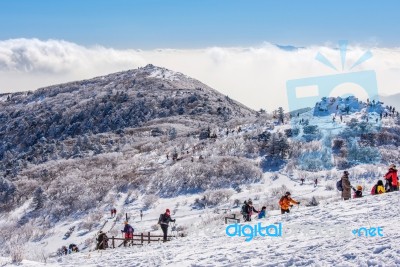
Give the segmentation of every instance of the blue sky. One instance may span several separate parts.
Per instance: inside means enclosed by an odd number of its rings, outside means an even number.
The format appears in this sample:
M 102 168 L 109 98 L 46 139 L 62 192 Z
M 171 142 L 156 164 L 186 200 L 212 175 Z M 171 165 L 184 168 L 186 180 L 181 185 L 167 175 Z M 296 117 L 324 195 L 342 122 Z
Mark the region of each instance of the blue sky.
M 204 0 L 200 1 L 176 0 L 121 0 L 117 1 L 93 0 L 73 0 L 63 1 L 37 0 L 1 0 L 0 5 L 0 40 L 19 38 L 60 39 L 87 46 L 99 44 L 106 47 L 147 49 L 158 48 L 197 48 L 213 46 L 244 46 L 261 44 L 265 41 L 272 43 L 305 46 L 312 44 L 334 43 L 341 39 L 347 39 L 357 43 L 390 47 L 398 46 L 399 41 L 400 1 L 370 1 L 362 0 L 344 1 L 340 0 L 330 1 L 246 1 Z

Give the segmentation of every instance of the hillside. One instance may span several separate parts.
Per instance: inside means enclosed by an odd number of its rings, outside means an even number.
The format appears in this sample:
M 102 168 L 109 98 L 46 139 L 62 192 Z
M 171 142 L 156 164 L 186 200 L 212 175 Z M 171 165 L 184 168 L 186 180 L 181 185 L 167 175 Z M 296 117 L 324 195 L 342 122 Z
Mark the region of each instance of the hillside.
M 0 256 L 6 257 L 24 248 L 26 259 L 41 260 L 46 255 L 63 262 L 65 258 L 57 258 L 55 253 L 61 246 L 76 242 L 84 253 L 92 252 L 96 233 L 101 229 L 118 237 L 125 214 L 135 223 L 138 231 L 157 231 L 155 223 L 161 211 L 171 207 L 180 224 L 188 234 L 212 221 L 221 219 L 222 214 L 215 216 L 214 211 L 225 209 L 238 210 L 238 204 L 252 196 L 258 207 L 265 205 L 272 214 L 278 213 L 277 198 L 288 189 L 303 203 L 310 203 L 313 196 L 323 203 L 330 199 L 334 202 L 339 200 L 334 184 L 344 170 L 349 170 L 352 185 L 361 184 L 366 194 L 391 163 L 399 164 L 400 120 L 397 113 L 383 103 L 364 103 L 353 97 L 341 98 L 323 98 L 311 109 L 300 110 L 296 113 L 288 114 L 281 109 L 270 114 L 251 110 L 199 82 L 179 73 L 149 65 L 141 69 L 118 73 L 83 81 L 53 86 L 22 94 L 2 95 L 3 122 L 1 126 L 3 157 L 1 161 L 0 196 Z M 109 210 L 115 206 L 119 212 L 116 220 L 109 219 Z M 67 264 L 78 264 L 79 257 L 65 259 Z M 140 210 L 144 211 L 146 218 L 142 224 L 137 217 Z M 298 186 L 301 178 L 305 179 L 306 186 Z M 315 179 L 321 181 L 317 188 L 312 186 Z M 30 254 L 37 246 L 40 250 Z
M 108 75 L 87 80 L 52 86 L 25 93 L 4 94 L 0 96 L 0 137 L 3 141 L 0 145 L 0 172 L 4 176 L 14 176 L 28 163 L 37 164 L 53 159 L 76 157 L 81 157 L 91 151 L 95 154 L 101 153 L 103 149 L 97 145 L 88 151 L 83 147 L 70 150 L 68 144 L 78 137 L 86 138 L 83 142 L 88 143 L 89 139 L 98 138 L 104 133 L 112 133 L 124 135 L 126 130 L 142 127 L 142 131 L 153 131 L 152 135 L 161 135 L 173 131 L 172 127 L 166 127 L 165 123 L 181 125 L 194 135 L 203 128 L 225 125 L 230 120 L 255 115 L 255 112 L 221 94 L 202 83 L 184 75 L 166 69 L 149 65 L 143 68 Z

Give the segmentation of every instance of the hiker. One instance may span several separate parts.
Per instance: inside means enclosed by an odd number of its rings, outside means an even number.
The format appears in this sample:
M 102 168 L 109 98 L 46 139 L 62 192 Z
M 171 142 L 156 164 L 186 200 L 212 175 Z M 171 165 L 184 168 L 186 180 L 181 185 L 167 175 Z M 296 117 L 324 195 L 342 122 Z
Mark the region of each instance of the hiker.
M 67 255 L 68 254 L 68 250 L 66 246 L 62 246 L 61 250 L 61 254 L 63 255 Z
M 342 198 L 345 200 L 349 200 L 351 197 L 351 187 L 352 189 L 349 179 L 349 175 L 348 171 L 344 171 L 341 179 L 343 191 L 342 192 Z
M 244 220 L 246 221 L 247 216 L 246 212 L 247 200 L 245 200 L 241 208 L 241 212 L 240 212 L 243 216 Z
M 140 211 L 140 216 L 142 222 L 143 213 L 141 209 Z
M 299 179 L 301 180 L 301 185 L 305 184 L 304 183 L 304 178 Z
M 258 219 L 266 218 L 266 208 L 264 205 L 258 215 Z
M 253 207 L 253 203 L 251 199 L 249 199 L 246 204 L 245 203 L 244 209 L 242 213 L 245 221 L 251 221 L 251 217 L 253 214 L 253 212 L 258 213 L 260 212 L 258 211 Z
M 105 233 L 101 231 L 100 231 L 98 236 L 96 240 L 97 240 L 97 244 L 96 249 L 99 250 L 103 250 L 107 248 L 108 248 L 108 238 L 106 234 L 107 233 Z
M 114 210 L 112 207 L 111 212 L 111 218 L 113 218 Z
M 79 250 L 76 244 L 70 244 L 69 247 L 69 251 L 68 249 L 69 253 L 69 254 L 73 252 L 79 252 Z
M 300 205 L 300 202 L 298 202 L 294 200 L 290 197 L 291 193 L 290 192 L 286 192 L 284 196 L 282 196 L 279 202 L 280 208 L 281 206 L 281 214 L 288 213 L 290 213 L 290 207 L 292 207 L 294 203 L 295 204 Z
M 127 222 L 129 221 L 125 221 L 124 223 L 125 225 L 123 230 L 120 231 L 123 233 L 124 233 L 124 239 L 125 237 L 124 245 L 125 247 L 128 241 L 129 240 L 133 239 L 133 235 L 134 231 L 133 227 Z
M 389 192 L 398 191 L 398 179 L 396 166 L 394 164 L 390 164 L 388 172 L 387 172 L 384 177 L 387 183 L 387 187 L 386 191 L 391 191 Z
M 167 234 L 170 220 L 171 221 L 176 222 L 176 220 L 171 218 L 170 215 L 170 210 L 168 209 L 167 208 L 165 213 L 160 215 L 158 222 L 158 225 L 159 223 L 163 232 L 163 242 L 166 242 L 167 240 Z
M 353 198 L 359 198 L 363 197 L 362 192 L 362 186 L 360 185 L 358 185 L 357 188 L 352 187 L 352 188 L 354 192 Z
M 318 178 L 315 179 L 314 187 L 317 187 L 318 183 Z
M 381 194 L 385 193 L 386 192 L 384 187 L 383 182 L 382 180 L 378 180 L 377 184 L 372 187 L 371 192 L 372 195 Z

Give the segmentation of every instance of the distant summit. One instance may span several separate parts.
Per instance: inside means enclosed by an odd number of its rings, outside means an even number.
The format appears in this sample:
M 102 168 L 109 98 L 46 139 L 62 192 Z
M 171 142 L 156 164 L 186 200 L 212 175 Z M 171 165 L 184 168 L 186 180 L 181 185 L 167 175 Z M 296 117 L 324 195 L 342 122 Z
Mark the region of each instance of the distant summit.
M 385 108 L 382 102 L 376 101 L 375 100 L 366 102 L 359 101 L 359 99 L 354 96 L 349 96 L 347 97 L 323 97 L 320 101 L 315 104 L 313 115 L 316 116 L 326 116 L 334 114 L 337 115 L 347 114 L 364 111 L 370 113 L 374 112 L 378 114 L 385 112 Z

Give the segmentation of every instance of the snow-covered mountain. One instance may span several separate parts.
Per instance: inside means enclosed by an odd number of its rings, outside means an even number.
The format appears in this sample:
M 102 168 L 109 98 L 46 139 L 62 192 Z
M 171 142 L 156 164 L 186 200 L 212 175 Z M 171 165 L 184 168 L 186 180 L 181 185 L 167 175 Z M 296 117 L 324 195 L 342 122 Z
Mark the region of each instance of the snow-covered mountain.
M 294 214 L 286 223 L 311 224 L 318 228 L 322 227 L 321 222 L 346 222 L 355 215 L 351 213 L 343 217 L 339 194 L 335 189 L 335 183 L 344 170 L 349 170 L 352 184 L 363 185 L 365 195 L 391 163 L 399 164 L 400 122 L 398 113 L 383 103 L 364 103 L 353 97 L 341 98 L 324 98 L 312 108 L 289 114 L 280 109 L 271 114 L 251 110 L 190 77 L 159 67 L 149 65 L 144 68 L 109 75 L 88 80 L 47 87 L 33 92 L 1 95 L 0 134 L 2 138 L 0 165 L 3 176 L 0 180 L 0 240 L 1 256 L 16 258 L 22 252 L 23 258 L 69 266 L 99 264 L 92 251 L 96 234 L 101 229 L 114 236 L 119 236 L 125 214 L 134 225 L 137 232 L 159 232 L 155 224 L 161 212 L 169 207 L 179 222 L 180 230 L 188 236 L 181 241 L 193 248 L 199 233 L 206 233 L 209 225 L 216 229 L 216 237 L 200 237 L 197 253 L 181 255 L 192 259 L 185 261 L 172 248 L 181 245 L 180 241 L 146 246 L 133 256 L 127 249 L 121 259 L 116 259 L 113 252 L 104 252 L 106 265 L 126 265 L 127 257 L 133 257 L 144 265 L 174 265 L 175 261 L 187 266 L 192 264 L 209 265 L 208 252 L 220 245 L 224 254 L 232 248 L 237 254 L 229 256 L 230 264 L 215 255 L 219 265 L 235 265 L 244 255 L 239 248 L 244 245 L 246 253 L 252 251 L 251 243 L 232 243 L 224 234 L 221 211 L 229 209 L 237 214 L 244 199 L 253 198 L 257 207 L 266 206 L 269 214 L 277 217 L 267 217 L 269 223 L 276 222 L 275 218 L 280 218 L 277 201 L 285 191 L 290 190 L 295 198 L 308 205 L 314 205 L 313 197 L 321 204 L 316 208 L 299 208 L 302 219 Z M 271 265 L 319 265 L 309 257 L 301 258 L 314 241 L 308 237 L 291 240 L 303 248 L 290 258 L 283 254 L 272 254 Z M 83 253 L 59 258 L 55 253 L 61 246 L 76 243 Z M 254 239 L 270 253 L 276 249 L 292 249 L 289 243 Z M 341 261 L 328 254 L 325 264 L 364 264 L 364 260 L 354 261 L 353 254 Z M 153 251 L 170 255 L 143 260 L 144 256 Z M 264 261 L 252 261 L 247 257 L 243 262 L 247 265 L 269 265 Z M 116 206 L 118 214 L 116 219 L 109 219 L 109 210 Z M 360 202 L 361 212 L 357 214 L 364 218 L 367 204 Z M 394 198 L 385 196 L 383 201 L 376 204 L 377 209 Z M 379 253 L 388 251 L 374 244 L 373 250 Z M 140 222 L 138 215 L 141 209 L 146 217 Z M 344 207 L 359 208 L 352 201 Z M 322 242 L 333 242 L 334 238 L 321 238 Z M 389 263 L 397 264 L 399 258 L 393 257 Z M 332 209 L 335 214 L 326 214 L 326 208 Z M 306 185 L 298 185 L 301 178 L 305 179 Z M 261 256 L 262 250 L 255 250 L 255 255 Z M 339 240 L 333 249 L 343 245 Z M 316 178 L 319 182 L 317 186 L 312 185 Z M 313 221 L 314 211 L 318 219 Z

